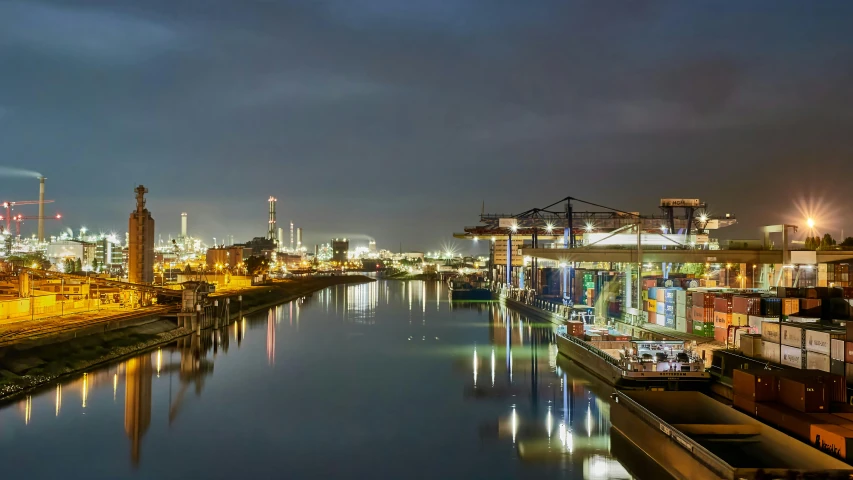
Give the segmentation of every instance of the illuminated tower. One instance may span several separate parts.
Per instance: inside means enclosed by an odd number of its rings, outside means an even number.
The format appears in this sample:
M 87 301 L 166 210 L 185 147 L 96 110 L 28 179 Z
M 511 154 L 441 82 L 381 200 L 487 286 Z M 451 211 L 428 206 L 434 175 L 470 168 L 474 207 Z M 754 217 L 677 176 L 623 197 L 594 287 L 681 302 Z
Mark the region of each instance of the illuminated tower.
M 154 221 L 150 213 L 145 207 L 144 195 L 149 191 L 141 185 L 135 189 L 137 205 L 135 211 L 131 213 L 129 220 L 128 247 L 128 282 L 133 283 L 153 283 L 154 252 Z
M 293 222 L 290 222 L 290 251 L 294 251 L 294 226 Z
M 268 230 L 267 239 L 276 242 L 276 206 L 277 198 L 270 196 L 268 202 L 269 200 L 269 211 Z

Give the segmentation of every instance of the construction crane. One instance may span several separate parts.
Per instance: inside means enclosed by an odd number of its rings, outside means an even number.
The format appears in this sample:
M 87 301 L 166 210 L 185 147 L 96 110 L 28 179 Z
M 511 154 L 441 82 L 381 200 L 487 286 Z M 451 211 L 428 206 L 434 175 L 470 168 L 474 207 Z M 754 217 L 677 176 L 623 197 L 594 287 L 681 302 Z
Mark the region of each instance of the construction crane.
M 33 200 L 29 201 L 23 201 L 5 202 L 1 205 L 6 209 L 5 220 L 6 218 L 6 226 L 5 228 L 6 232 L 9 232 L 11 228 L 11 221 L 13 220 L 13 216 L 11 214 L 11 210 L 14 206 L 23 205 L 40 204 L 53 203 L 55 200 Z
M 18 215 L 10 217 L 12 218 L 0 216 L 0 222 L 5 218 L 8 226 L 10 221 L 15 221 L 16 225 L 16 236 L 20 236 L 20 227 L 21 223 L 25 220 L 35 220 L 44 219 L 46 220 L 51 219 L 60 220 L 62 217 L 61 213 L 54 216 L 48 217 L 30 216 L 26 216 L 19 214 Z M 7 232 L 9 231 L 7 226 Z

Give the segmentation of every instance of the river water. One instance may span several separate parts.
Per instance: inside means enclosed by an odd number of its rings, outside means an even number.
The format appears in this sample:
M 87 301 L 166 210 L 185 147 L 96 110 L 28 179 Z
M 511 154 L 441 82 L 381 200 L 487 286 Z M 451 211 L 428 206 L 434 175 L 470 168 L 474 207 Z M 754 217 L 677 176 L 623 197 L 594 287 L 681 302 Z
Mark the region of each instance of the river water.
M 75 478 L 98 479 L 139 478 L 289 478 L 432 478 L 548 478 L 592 479 L 631 478 L 611 437 L 608 397 L 610 389 L 559 355 L 553 342 L 553 326 L 521 316 L 493 302 L 450 302 L 444 285 L 437 282 L 380 281 L 368 284 L 332 287 L 305 298 L 245 317 L 227 328 L 185 338 L 175 344 L 82 374 L 3 405 L 0 411 L 0 466 L 4 478 Z

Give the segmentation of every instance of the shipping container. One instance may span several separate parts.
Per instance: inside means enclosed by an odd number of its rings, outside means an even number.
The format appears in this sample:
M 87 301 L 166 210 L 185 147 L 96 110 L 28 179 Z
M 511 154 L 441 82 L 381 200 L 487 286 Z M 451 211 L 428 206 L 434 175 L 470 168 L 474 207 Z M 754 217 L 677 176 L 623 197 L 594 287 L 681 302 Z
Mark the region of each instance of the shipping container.
M 819 298 L 805 298 L 800 300 L 800 306 L 798 315 L 805 317 L 815 317 L 819 318 L 823 315 L 822 306 L 823 301 Z
M 809 329 L 805 331 L 805 347 L 808 351 L 830 355 L 831 353 L 831 340 L 843 340 L 844 336 L 836 332 L 832 332 L 824 330 L 817 330 Z
M 846 363 L 853 364 L 853 341 L 845 341 L 845 344 L 844 359 Z
M 720 312 L 715 310 L 714 313 L 714 323 L 716 328 L 724 328 L 731 325 L 731 314 L 729 313 Z
M 732 376 L 733 390 L 735 396 L 740 396 L 756 402 L 760 402 L 775 401 L 777 396 L 777 377 L 767 370 L 749 370 L 735 369 Z
M 812 287 L 806 289 L 805 294 L 806 299 L 822 299 L 829 298 L 829 289 L 825 287 Z
M 693 306 L 693 320 L 705 323 L 713 323 L 714 319 L 714 315 L 713 308 L 709 308 L 699 307 Z
M 718 328 L 715 324 L 714 333 L 714 337 L 715 341 L 729 345 L 729 337 L 728 337 L 730 333 L 728 328 Z
M 749 316 L 748 325 L 752 328 L 756 329 L 757 333 L 761 333 L 762 329 L 762 326 L 765 321 L 773 322 L 778 324 L 779 320 L 778 318 L 770 318 L 758 316 Z
M 776 287 L 776 296 L 780 298 L 794 298 L 798 297 L 803 296 L 801 290 L 802 289 L 790 287 Z
M 830 371 L 830 359 L 829 355 L 812 352 L 806 352 L 806 365 L 807 369 L 814 370 L 818 370 L 829 373 Z
M 785 345 L 781 345 L 781 364 L 802 370 L 805 366 L 804 353 L 799 347 L 794 347 Z
M 656 312 L 657 310 L 656 304 L 657 304 L 656 300 L 649 299 L 647 303 L 648 303 L 648 311 L 651 312 Z
M 791 378 L 783 376 L 778 377 L 778 384 L 777 397 L 780 403 L 801 412 L 808 413 L 824 413 L 829 411 L 829 402 L 825 390 L 824 385 L 815 379 L 811 378 Z
M 771 321 L 766 321 L 762 323 L 761 332 L 762 340 L 776 343 L 780 343 L 781 337 L 781 330 L 779 322 Z
M 714 302 L 714 312 L 720 312 L 729 314 L 732 313 L 732 299 L 724 297 L 715 297 Z
M 846 320 L 850 319 L 851 313 L 851 307 L 848 301 L 842 298 L 830 298 L 828 302 L 825 302 L 824 316 L 833 319 L 837 319 Z
M 732 313 L 736 313 L 746 315 L 761 315 L 761 299 L 759 296 L 735 295 L 732 299 Z
M 693 308 L 691 307 L 687 307 L 685 311 L 685 319 L 689 322 L 691 322 L 687 324 L 692 324 L 693 318 Z
M 800 307 L 798 298 L 782 298 L 782 315 L 785 316 L 795 315 L 799 313 Z
M 761 357 L 762 349 L 762 343 L 761 336 L 757 334 L 747 335 L 741 336 L 740 341 L 741 342 L 740 347 L 742 353 L 751 358 Z
M 731 313 L 731 324 L 737 326 L 749 326 L 749 318 L 747 314 Z
M 845 362 L 842 360 L 836 360 L 830 359 L 830 373 L 834 375 L 842 376 L 846 376 L 845 367 Z
M 658 302 L 663 303 L 665 303 L 665 295 L 666 289 L 664 288 L 658 287 L 655 291 L 655 298 Z
M 756 406 L 756 402 L 749 398 L 735 394 L 733 397 L 733 406 L 738 409 L 752 416 L 757 416 Z
M 853 430 L 844 427 L 839 425 L 827 424 L 812 424 L 810 430 L 810 435 L 809 440 L 812 445 L 828 454 L 846 461 L 853 460 Z
M 770 297 L 764 297 L 761 299 L 760 314 L 761 316 L 778 317 L 782 316 L 782 299 L 778 298 Z
M 806 324 L 820 324 L 820 317 L 808 317 L 800 315 L 792 315 L 787 317 L 787 321 L 791 323 Z
M 780 344 L 763 340 L 762 341 L 762 358 L 766 360 L 771 362 L 780 363 L 781 350 L 780 349 Z
M 803 331 L 801 327 L 785 324 L 781 324 L 781 339 L 780 343 L 784 345 L 795 347 L 802 349 L 804 344 Z
M 693 298 L 693 306 L 696 307 L 710 308 L 713 309 L 715 296 L 711 293 L 703 292 L 693 292 L 692 296 Z
M 666 313 L 666 304 L 662 301 L 657 301 L 656 304 L 656 313 L 657 313 L 662 316 L 667 314 Z
M 676 317 L 676 324 L 675 329 L 680 332 L 686 333 L 690 333 L 687 329 L 687 322 L 686 318 L 682 317 Z
M 813 420 L 808 415 L 781 404 L 773 402 L 764 402 L 762 403 L 756 403 L 756 413 L 759 418 L 776 427 L 781 430 L 785 431 L 802 440 L 808 441 Z
M 676 290 L 676 303 L 680 305 L 688 306 L 688 292 L 684 290 Z
M 845 343 L 844 339 L 833 338 L 831 340 L 830 355 L 831 359 L 843 362 L 845 361 Z
M 650 311 L 649 313 L 648 311 L 648 323 L 655 324 L 657 323 L 657 313 L 655 312 Z
M 845 380 L 848 382 L 853 383 L 853 363 L 845 363 Z

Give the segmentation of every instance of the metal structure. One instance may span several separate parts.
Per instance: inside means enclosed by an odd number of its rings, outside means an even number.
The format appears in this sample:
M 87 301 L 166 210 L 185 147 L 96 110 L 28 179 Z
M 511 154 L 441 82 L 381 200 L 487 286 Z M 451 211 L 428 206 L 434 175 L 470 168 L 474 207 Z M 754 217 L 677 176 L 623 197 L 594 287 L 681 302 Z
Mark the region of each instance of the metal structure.
M 40 182 L 39 195 L 39 204 L 38 221 L 38 225 L 37 234 L 39 242 L 44 242 L 44 212 L 45 182 L 46 178 L 42 176 L 38 178 Z
M 4 217 L 0 217 L 0 219 L 5 218 L 6 222 L 5 228 L 7 232 L 11 230 L 11 221 L 14 219 L 11 213 L 12 208 L 19 205 L 29 205 L 40 204 L 39 211 L 40 209 L 40 216 L 43 215 L 43 204 L 48 203 L 53 203 L 53 200 L 48 200 L 40 199 L 42 200 L 16 201 L 9 202 L 5 202 L 1 205 L 6 209 L 6 213 Z M 36 216 L 31 218 L 37 218 Z
M 20 236 L 20 229 L 21 223 L 25 220 L 39 220 L 39 225 L 43 225 L 43 221 L 46 219 L 60 220 L 62 217 L 61 213 L 52 217 L 30 216 L 19 215 L 21 214 L 15 216 L 13 216 L 10 220 L 7 216 L 7 223 L 12 220 L 16 221 L 15 222 L 16 228 L 16 236 Z M 0 216 L 0 220 L 4 219 Z
M 181 215 L 181 238 L 187 238 L 188 234 L 187 235 L 188 230 L 187 225 L 188 218 L 188 214 L 186 212 L 182 212 Z
M 269 204 L 268 231 L 267 235 L 267 239 L 277 243 L 276 232 L 276 206 L 277 198 L 270 196 L 268 200 Z

